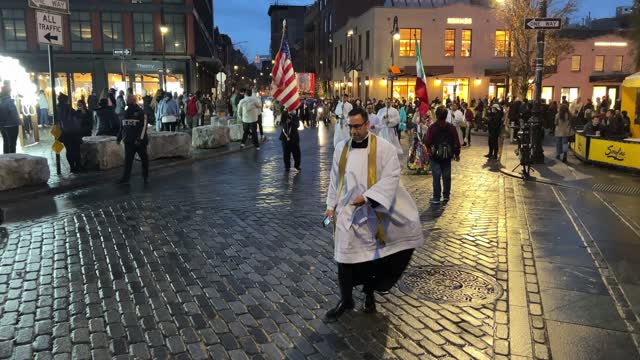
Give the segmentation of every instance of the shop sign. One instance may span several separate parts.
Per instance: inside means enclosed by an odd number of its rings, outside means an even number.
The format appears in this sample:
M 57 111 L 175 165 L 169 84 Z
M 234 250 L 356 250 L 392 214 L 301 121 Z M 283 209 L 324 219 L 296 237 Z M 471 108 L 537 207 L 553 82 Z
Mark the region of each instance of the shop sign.
M 64 46 L 62 19 L 62 15 L 48 13 L 37 11 L 36 12 L 37 34 L 38 42 L 47 45 L 57 45 Z
M 134 65 L 134 69 L 138 71 L 149 72 L 156 72 L 160 70 L 160 66 L 158 64 L 152 63 L 135 63 Z
M 590 141 L 589 154 L 589 160 L 599 162 L 626 167 L 640 169 L 640 144 L 636 143 L 627 143 L 603 139 L 592 137 Z

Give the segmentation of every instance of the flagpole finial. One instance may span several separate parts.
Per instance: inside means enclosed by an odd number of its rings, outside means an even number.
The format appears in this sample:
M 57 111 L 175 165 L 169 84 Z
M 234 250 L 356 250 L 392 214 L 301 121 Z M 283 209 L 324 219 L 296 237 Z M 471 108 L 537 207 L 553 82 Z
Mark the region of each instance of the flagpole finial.
M 283 28 L 286 28 L 286 19 L 283 19 Z

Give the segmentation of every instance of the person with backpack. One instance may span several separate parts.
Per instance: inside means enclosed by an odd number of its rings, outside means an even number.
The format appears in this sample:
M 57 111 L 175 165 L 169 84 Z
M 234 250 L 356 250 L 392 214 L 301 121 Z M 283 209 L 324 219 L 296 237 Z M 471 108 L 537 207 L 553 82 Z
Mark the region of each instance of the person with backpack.
M 440 204 L 440 199 L 442 194 L 444 203 L 449 202 L 451 189 L 451 160 L 460 161 L 460 141 L 456 127 L 447 121 L 449 112 L 444 106 L 440 106 L 436 111 L 436 117 L 437 121 L 428 128 L 425 143 L 430 159 L 430 164 L 433 176 L 433 197 L 431 201 L 432 204 Z
M 187 102 L 186 111 L 186 121 L 188 128 L 192 129 L 198 126 L 199 120 L 202 114 L 203 110 L 202 104 L 197 93 L 196 95 L 191 94 Z
M 83 130 L 82 127 L 82 118 L 71 106 L 69 97 L 66 94 L 60 93 L 58 97 L 58 105 L 57 115 L 60 120 L 61 134 L 59 140 L 64 144 L 66 151 L 66 157 L 72 173 L 76 173 L 82 171 L 81 160 L 81 154 L 80 147 L 82 143 Z

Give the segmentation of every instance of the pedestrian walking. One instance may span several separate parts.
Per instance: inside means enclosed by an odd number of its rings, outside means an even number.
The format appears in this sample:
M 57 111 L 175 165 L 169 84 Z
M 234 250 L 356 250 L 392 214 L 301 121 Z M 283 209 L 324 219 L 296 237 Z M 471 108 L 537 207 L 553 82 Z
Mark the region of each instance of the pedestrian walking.
M 445 203 L 449 202 L 451 191 L 451 160 L 459 161 L 460 151 L 460 143 L 458 134 L 456 128 L 446 120 L 451 112 L 440 106 L 436 111 L 436 117 L 437 121 L 428 128 L 425 142 L 430 158 L 430 163 L 433 179 L 433 196 L 431 202 L 433 204 L 440 204 L 441 194 Z
M 299 125 L 299 119 L 296 115 L 284 110 L 281 116 L 282 131 L 279 138 L 282 142 L 284 162 L 285 164 L 285 171 L 290 171 L 291 163 L 291 157 L 293 154 L 294 162 L 294 167 L 297 171 L 301 171 L 301 154 L 299 140 L 300 142 L 298 129 Z
M 400 181 L 400 164 L 395 146 L 368 131 L 368 115 L 363 108 L 354 108 L 348 114 L 349 118 L 350 138 L 339 143 L 334 152 L 330 181 L 326 202 L 325 223 L 334 222 L 334 257 L 338 266 L 338 280 L 340 292 L 340 300 L 336 306 L 327 312 L 325 317 L 327 321 L 334 321 L 355 307 L 352 291 L 355 286 L 362 285 L 365 296 L 364 313 L 376 312 L 375 291 L 389 291 L 397 282 L 410 262 L 414 249 L 420 247 L 424 242 L 418 211 L 415 203 Z
M 124 117 L 125 110 L 126 104 L 124 96 L 124 91 L 120 90 L 116 99 L 115 109 L 115 113 L 121 121 Z
M 38 105 L 38 124 L 42 127 L 46 127 L 49 123 L 49 104 L 46 96 L 43 90 L 39 90 L 38 99 L 37 101 Z
M 348 121 L 348 113 L 353 109 L 353 105 L 349 101 L 349 96 L 345 93 L 341 102 L 340 100 L 337 104 L 334 112 L 336 116 L 336 125 L 334 131 L 334 149 L 341 142 L 349 138 L 349 128 L 347 123 Z
M 567 162 L 567 154 L 569 146 L 569 139 L 574 133 L 571 123 L 571 116 L 569 112 L 569 108 L 565 105 L 561 105 L 558 113 L 555 119 L 555 130 L 554 134 L 556 138 L 556 159 L 561 160 L 561 156 L 563 162 Z
M 400 115 L 398 110 L 392 106 L 392 99 L 388 98 L 385 101 L 385 106 L 378 111 L 377 116 L 381 123 L 381 125 L 378 131 L 378 136 L 384 139 L 393 145 L 396 149 L 398 155 L 403 155 L 403 150 L 398 139 L 397 132 L 397 127 L 400 121 Z
M 19 131 L 20 120 L 14 100 L 11 97 L 11 83 L 7 80 L 5 80 L 0 91 L 0 130 L 3 140 L 3 154 L 15 153 L 16 151 L 17 140 Z
M 455 127 L 456 132 L 458 135 L 458 140 L 460 144 L 464 144 L 464 138 L 462 128 L 464 125 L 465 118 L 464 117 L 464 113 L 460 110 L 458 105 L 455 101 L 450 104 L 450 109 L 447 118 L 447 122 L 451 124 Z
M 82 172 L 80 147 L 82 143 L 82 120 L 78 113 L 71 106 L 69 97 L 65 93 L 60 93 L 58 97 L 58 105 L 57 115 L 60 120 L 61 134 L 59 140 L 63 143 L 66 150 L 66 157 L 72 173 Z
M 202 103 L 200 100 L 199 92 L 194 95 L 192 93 L 187 101 L 186 112 L 186 121 L 188 128 L 192 129 L 198 126 L 199 119 L 202 115 L 203 109 Z
M 502 129 L 503 121 L 504 114 L 499 104 L 493 104 L 488 110 L 488 115 L 487 113 L 488 121 L 487 125 L 488 127 L 488 141 L 489 151 L 487 155 L 484 156 L 493 161 L 494 160 L 498 159 L 499 143 L 499 137 Z
M 127 96 L 127 108 L 125 112 L 125 118 L 122 122 L 121 130 L 117 138 L 118 143 L 123 142 L 125 147 L 125 163 L 123 175 L 119 182 L 122 184 L 129 182 L 134 159 L 137 153 L 141 161 L 143 180 L 145 184 L 148 183 L 149 167 L 149 162 L 147 152 L 147 146 L 148 142 L 147 131 L 148 118 L 144 110 L 137 103 L 134 96 Z
M 180 111 L 178 105 L 170 91 L 165 92 L 163 101 L 159 104 L 159 108 L 161 112 L 162 131 L 168 131 L 175 132 L 180 115 Z
M 262 106 L 261 103 L 257 97 L 251 95 L 251 90 L 249 89 L 245 92 L 246 96 L 238 103 L 238 115 L 243 124 L 243 136 L 241 144 L 241 147 L 244 148 L 249 135 L 251 135 L 253 144 L 258 151 L 260 148 L 259 139 L 257 133 L 257 127 L 258 117 L 262 110 Z

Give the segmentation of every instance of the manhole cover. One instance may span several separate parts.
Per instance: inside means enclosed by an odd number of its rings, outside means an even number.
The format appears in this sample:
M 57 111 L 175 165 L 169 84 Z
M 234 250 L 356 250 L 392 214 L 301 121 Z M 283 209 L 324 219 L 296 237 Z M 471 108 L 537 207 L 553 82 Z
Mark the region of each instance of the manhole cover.
M 503 292 L 502 286 L 494 279 L 477 271 L 461 268 L 442 266 L 430 266 L 416 269 L 405 273 L 398 287 L 404 292 L 432 302 L 454 304 L 464 306 L 479 305 L 493 302 L 502 296 Z

